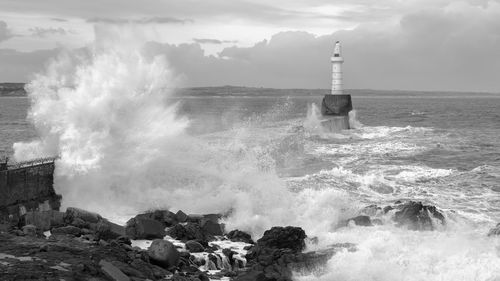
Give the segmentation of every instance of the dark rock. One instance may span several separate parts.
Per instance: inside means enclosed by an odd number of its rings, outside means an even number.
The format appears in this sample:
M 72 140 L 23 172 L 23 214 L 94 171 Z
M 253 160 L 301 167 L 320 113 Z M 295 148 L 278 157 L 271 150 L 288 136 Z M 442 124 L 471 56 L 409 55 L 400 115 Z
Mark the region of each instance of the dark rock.
M 122 237 L 126 235 L 125 228 L 125 227 L 119 225 L 108 221 L 104 219 L 97 223 L 95 233 L 97 238 L 106 240 L 115 239 L 122 236 Z
M 488 236 L 500 235 L 500 223 L 499 223 L 496 225 L 497 226 L 491 229 L 490 230 L 488 234 Z
M 193 240 L 190 240 L 185 243 L 186 248 L 189 252 L 194 253 L 202 252 L 204 251 L 204 247 L 199 243 Z
M 70 225 L 66 226 L 54 228 L 51 229 L 51 234 L 62 235 L 72 235 L 77 236 L 81 235 L 82 231 L 80 228 L 73 226 Z
M 369 216 L 366 216 L 362 215 L 360 216 L 354 217 L 347 220 L 347 224 L 349 224 L 351 221 L 354 222 L 355 225 L 362 226 L 371 226 L 373 225 Z
M 24 235 L 28 236 L 35 237 L 37 233 L 37 227 L 34 225 L 29 224 L 31 225 L 26 225 L 22 227 L 22 231 Z
M 77 218 L 81 219 L 86 222 L 91 223 L 96 223 L 102 219 L 102 218 L 99 214 L 91 212 L 81 209 L 72 207 L 68 207 L 65 214 L 65 221 L 68 223 L 74 222 L 72 221 Z
M 383 208 L 383 210 L 384 214 L 385 214 L 394 209 L 392 206 L 387 206 Z
M 117 261 L 111 261 L 112 264 L 119 269 L 125 274 L 128 276 L 133 277 L 143 278 L 147 278 L 146 274 L 142 273 L 141 271 L 134 268 L 130 266 L 130 265 L 123 262 Z
M 88 228 L 90 227 L 90 223 L 87 222 L 80 218 L 74 218 L 72 222 L 69 224 L 75 226 L 79 228 Z
M 265 274 L 261 271 L 249 271 L 251 272 L 246 272 L 239 276 L 234 279 L 234 281 L 266 281 L 270 280 L 266 278 Z
M 223 235 L 223 229 L 222 225 L 216 222 L 211 221 L 213 220 L 209 220 L 203 221 L 202 219 L 202 222 L 201 227 L 203 232 L 207 235 L 219 236 Z
M 198 224 L 189 222 L 184 225 L 180 224 L 175 225 L 167 230 L 165 233 L 175 239 L 185 241 L 191 240 L 195 240 L 201 244 L 206 244 L 206 241 L 212 237 L 205 235 L 201 228 Z
M 364 215 L 371 216 L 375 216 L 381 209 L 381 207 L 379 207 L 376 205 L 371 205 L 367 206 L 362 209 L 361 209 L 360 213 Z
M 111 263 L 104 260 L 101 260 L 99 263 L 102 273 L 111 280 L 116 281 L 130 281 L 130 278 L 121 271 L 121 270 Z
M 176 213 L 176 220 L 179 222 L 186 222 L 188 218 L 187 214 L 186 214 L 180 210 Z
M 153 263 L 161 266 L 167 269 L 172 266 L 177 266 L 180 257 L 179 253 L 175 247 L 171 242 L 164 240 L 159 239 L 155 239 L 150 246 L 147 251 L 150 259 Z
M 230 240 L 234 242 L 242 242 L 250 244 L 254 244 L 254 242 L 249 234 L 239 230 L 233 230 L 226 234 L 226 237 Z
M 115 239 L 119 244 L 128 245 L 132 245 L 132 243 L 129 237 L 125 236 L 120 236 Z
M 398 223 L 398 226 L 405 226 L 411 230 L 434 230 L 436 226 L 432 218 L 439 220 L 444 226 L 445 222 L 444 215 L 433 206 L 424 205 L 420 202 L 410 201 L 398 206 L 398 210 L 395 214 L 394 220 Z
M 288 227 L 273 227 L 269 230 L 265 231 L 263 236 L 257 241 L 257 245 L 260 247 L 274 248 L 281 249 L 290 249 L 295 252 L 301 251 L 305 248 L 305 244 L 304 240 L 306 237 L 304 230 L 298 227 L 286 226 Z
M 125 229 L 126 235 L 132 239 L 149 239 L 162 238 L 165 236 L 164 225 L 160 222 L 152 219 L 136 217 L 128 221 Z

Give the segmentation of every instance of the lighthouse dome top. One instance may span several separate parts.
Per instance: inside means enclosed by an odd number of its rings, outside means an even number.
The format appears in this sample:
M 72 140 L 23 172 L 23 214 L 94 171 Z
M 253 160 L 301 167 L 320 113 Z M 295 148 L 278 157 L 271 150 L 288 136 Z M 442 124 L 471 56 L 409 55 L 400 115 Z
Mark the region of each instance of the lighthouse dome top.
M 340 41 L 336 41 L 334 49 L 334 57 L 340 57 L 341 55 L 341 46 Z

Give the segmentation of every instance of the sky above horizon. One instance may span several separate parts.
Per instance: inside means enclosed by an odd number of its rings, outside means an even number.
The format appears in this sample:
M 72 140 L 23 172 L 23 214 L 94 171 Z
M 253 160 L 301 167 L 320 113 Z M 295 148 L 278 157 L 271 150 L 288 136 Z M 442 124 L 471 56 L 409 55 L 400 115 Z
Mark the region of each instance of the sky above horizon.
M 145 48 L 152 54 L 165 55 L 183 86 L 212 86 L 229 85 L 286 88 L 330 88 L 331 76 L 330 58 L 335 40 L 341 40 L 343 45 L 345 88 L 500 92 L 500 0 L 353 0 L 349 1 L 331 0 L 247 0 L 146 0 L 141 2 L 130 0 L 89 0 L 85 1 L 65 0 L 0 0 L 0 82 L 25 82 L 30 80 L 36 72 L 42 71 L 48 60 L 64 50 L 89 46 L 94 41 L 96 29 L 110 27 L 133 27 L 136 32 L 146 32 L 154 35 Z

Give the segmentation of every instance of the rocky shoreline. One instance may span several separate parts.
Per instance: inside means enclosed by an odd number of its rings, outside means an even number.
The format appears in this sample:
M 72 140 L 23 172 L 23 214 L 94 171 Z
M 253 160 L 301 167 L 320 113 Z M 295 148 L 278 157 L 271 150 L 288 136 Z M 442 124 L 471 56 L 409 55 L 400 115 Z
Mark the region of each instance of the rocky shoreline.
M 157 210 L 140 214 L 129 220 L 125 226 L 115 224 L 95 213 L 75 208 L 68 208 L 65 213 L 53 210 L 28 212 L 18 220 L 0 224 L 0 280 L 147 280 L 174 280 L 178 281 L 231 280 L 241 281 L 258 280 L 291 280 L 294 272 L 319 274 L 328 260 L 339 251 L 356 251 L 356 245 L 349 243 L 334 244 L 317 251 L 307 251 L 306 244 L 317 244 L 317 238 L 308 236 L 302 228 L 291 226 L 276 226 L 266 231 L 259 239 L 239 230 L 227 230 L 222 222 L 225 218 L 220 214 L 188 215 L 181 211 L 174 213 L 167 210 Z M 332 227 L 332 231 L 344 227 L 366 227 L 388 223 L 388 219 L 396 226 L 416 231 L 433 231 L 447 224 L 444 213 L 435 207 L 412 201 L 396 201 L 393 205 L 382 207 L 371 205 L 360 210 L 359 215 L 346 220 Z M 487 235 L 500 235 L 500 224 Z

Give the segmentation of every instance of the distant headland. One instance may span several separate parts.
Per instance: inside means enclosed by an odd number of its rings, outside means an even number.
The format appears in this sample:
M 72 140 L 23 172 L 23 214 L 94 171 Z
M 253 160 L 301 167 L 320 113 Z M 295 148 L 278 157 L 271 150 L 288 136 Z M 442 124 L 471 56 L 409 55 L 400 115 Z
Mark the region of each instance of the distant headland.
M 176 96 L 201 97 L 205 96 L 208 97 L 213 96 L 217 97 L 226 96 L 242 97 L 246 96 L 250 97 L 255 96 L 268 97 L 293 96 L 323 96 L 331 90 L 326 88 L 324 89 L 283 89 L 259 87 L 250 87 L 225 85 L 227 86 L 188 87 L 176 89 Z M 500 93 L 472 92 L 431 91 L 393 90 L 352 89 L 348 89 L 345 91 L 354 96 L 436 96 L 444 97 L 470 95 L 469 94 L 491 96 L 498 96 Z M 0 83 L 0 97 L 19 97 L 28 96 L 24 88 L 26 83 L 16 83 L 8 82 L 6 83 Z

